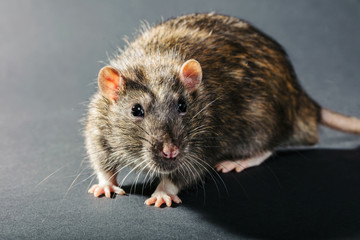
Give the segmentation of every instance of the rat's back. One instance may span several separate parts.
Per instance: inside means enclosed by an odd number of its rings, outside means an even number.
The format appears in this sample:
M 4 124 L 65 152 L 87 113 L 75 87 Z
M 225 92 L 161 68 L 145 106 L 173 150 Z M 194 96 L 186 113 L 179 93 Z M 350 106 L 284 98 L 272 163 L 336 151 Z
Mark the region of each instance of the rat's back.
M 248 23 L 240 19 L 228 16 L 211 13 L 207 14 L 192 14 L 169 20 L 145 31 L 134 43 L 130 45 L 130 49 L 141 49 L 144 58 L 140 57 L 134 61 L 143 63 L 152 56 L 169 56 L 161 65 L 171 64 L 178 67 L 173 70 L 176 74 L 181 63 L 188 59 L 195 59 L 200 62 L 203 72 L 203 87 L 199 90 L 204 96 L 213 93 L 212 101 L 216 99 L 208 108 L 215 116 L 213 126 L 223 126 L 217 129 L 225 141 L 229 143 L 236 143 L 236 148 L 244 155 L 251 154 L 259 148 L 267 148 L 272 149 L 279 145 L 308 145 L 317 143 L 317 124 L 319 120 L 320 108 L 303 90 L 297 80 L 296 75 L 285 51 L 277 42 Z M 234 149 L 235 145 L 224 143 L 223 148 Z M 239 144 L 244 147 L 238 148 L 239 137 L 248 139 Z M 155 59 L 149 71 L 159 66 Z M 267 142 L 266 146 L 260 146 Z

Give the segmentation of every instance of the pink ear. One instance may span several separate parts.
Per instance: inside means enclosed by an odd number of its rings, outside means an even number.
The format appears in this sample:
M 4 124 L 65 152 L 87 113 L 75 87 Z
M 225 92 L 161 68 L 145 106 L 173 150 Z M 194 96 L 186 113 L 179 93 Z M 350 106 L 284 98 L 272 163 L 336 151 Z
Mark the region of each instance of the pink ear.
M 99 72 L 98 77 L 98 84 L 101 91 L 105 97 L 112 101 L 116 101 L 117 99 L 117 92 L 118 92 L 123 89 L 125 82 L 123 78 L 119 73 L 117 70 L 112 67 L 108 66 L 104 66 Z
M 197 89 L 201 82 L 202 78 L 202 70 L 201 66 L 199 62 L 193 59 L 190 59 L 183 64 L 181 68 L 179 76 L 180 80 L 185 87 L 189 92 L 193 92 Z

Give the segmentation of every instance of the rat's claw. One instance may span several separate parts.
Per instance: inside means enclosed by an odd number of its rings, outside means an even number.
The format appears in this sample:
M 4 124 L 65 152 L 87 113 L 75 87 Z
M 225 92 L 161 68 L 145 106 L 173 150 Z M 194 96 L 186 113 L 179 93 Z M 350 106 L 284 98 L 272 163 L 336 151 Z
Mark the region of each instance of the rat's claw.
M 174 202 L 178 204 L 182 203 L 181 202 L 181 199 L 176 195 L 166 194 L 168 193 L 162 192 L 155 192 L 150 198 L 145 201 L 145 204 L 148 205 L 153 205 L 153 203 L 155 207 L 161 207 L 161 205 L 165 203 L 167 207 L 171 207 L 173 201 Z
M 147 199 L 144 203 L 147 205 L 152 205 L 157 201 L 157 197 L 151 197 Z
M 88 192 L 92 194 L 96 197 L 98 197 L 104 194 L 105 196 L 105 197 L 109 198 L 111 197 L 111 193 L 115 193 L 120 195 L 124 195 L 125 193 L 125 191 L 119 187 L 110 183 L 106 183 L 108 184 L 96 184 L 91 187 Z
M 110 198 L 111 195 L 110 188 L 109 186 L 105 186 L 104 189 L 105 197 Z
M 104 188 L 100 187 L 97 187 L 94 192 L 94 196 L 97 197 L 98 197 L 104 193 Z
M 98 186 L 97 184 L 93 185 L 88 191 L 88 193 L 89 193 L 93 194 L 95 190 Z
M 171 196 L 171 200 L 176 203 L 178 204 L 182 203 L 181 199 L 176 195 L 169 195 Z

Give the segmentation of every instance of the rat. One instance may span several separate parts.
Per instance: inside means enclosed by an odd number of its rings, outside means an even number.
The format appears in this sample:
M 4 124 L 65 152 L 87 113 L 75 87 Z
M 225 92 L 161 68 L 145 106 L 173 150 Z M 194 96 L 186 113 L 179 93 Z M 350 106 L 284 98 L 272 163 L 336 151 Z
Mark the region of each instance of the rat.
M 299 83 L 293 67 L 283 47 L 273 39 L 246 21 L 234 17 L 213 13 L 196 13 L 171 19 L 145 29 L 104 67 L 99 71 L 98 78 L 99 89 L 90 102 L 85 130 L 85 138 L 88 157 L 98 179 L 98 184 L 93 185 L 88 191 L 96 197 L 104 195 L 108 198 L 113 194 L 126 194 L 117 181 L 117 175 L 124 167 L 131 167 L 132 171 L 145 172 L 147 177 L 159 179 L 159 183 L 154 193 L 144 203 L 158 207 L 164 204 L 169 207 L 174 203 L 181 203 L 178 192 L 201 181 L 212 168 L 224 173 L 234 170 L 240 172 L 247 168 L 259 165 L 270 156 L 276 148 L 284 146 L 313 145 L 318 142 L 318 125 L 323 124 L 334 129 L 346 132 L 360 134 L 360 119 L 343 115 L 322 107 L 305 92 Z

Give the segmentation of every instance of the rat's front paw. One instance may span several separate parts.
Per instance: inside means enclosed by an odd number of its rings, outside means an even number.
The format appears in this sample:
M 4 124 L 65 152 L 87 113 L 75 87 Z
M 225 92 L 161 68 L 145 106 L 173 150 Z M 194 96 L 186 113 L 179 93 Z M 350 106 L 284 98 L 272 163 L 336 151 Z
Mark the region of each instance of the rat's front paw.
M 181 202 L 181 199 L 176 195 L 169 194 L 163 191 L 155 191 L 150 198 L 148 198 L 145 202 L 146 205 L 153 205 L 153 203 L 155 207 L 161 207 L 161 205 L 165 203 L 167 207 L 171 207 L 173 201 L 174 202 L 178 204 L 182 203 Z
M 98 197 L 104 194 L 105 196 L 105 197 L 109 198 L 111 197 L 111 193 L 115 193 L 120 195 L 124 195 L 125 193 L 125 191 L 118 186 L 111 183 L 108 183 L 104 184 L 96 184 L 91 187 L 88 192 L 92 194 L 96 197 Z

